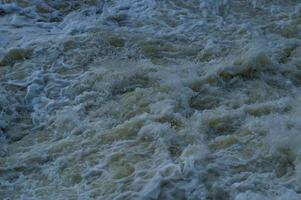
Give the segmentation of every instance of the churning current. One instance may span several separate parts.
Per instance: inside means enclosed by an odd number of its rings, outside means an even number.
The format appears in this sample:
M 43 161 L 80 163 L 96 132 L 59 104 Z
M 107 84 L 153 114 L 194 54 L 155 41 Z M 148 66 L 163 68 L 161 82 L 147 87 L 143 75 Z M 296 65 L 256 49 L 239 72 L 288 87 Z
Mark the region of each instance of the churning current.
M 44 200 L 88 200 L 92 199 L 103 200 L 301 200 L 301 2 L 297 0 L 0 0 L 0 199 Z

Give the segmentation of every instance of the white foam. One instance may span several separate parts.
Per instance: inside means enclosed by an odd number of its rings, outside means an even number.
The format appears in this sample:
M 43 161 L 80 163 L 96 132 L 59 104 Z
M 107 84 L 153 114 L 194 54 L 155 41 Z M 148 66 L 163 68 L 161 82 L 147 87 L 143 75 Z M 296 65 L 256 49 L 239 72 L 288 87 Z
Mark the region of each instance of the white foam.
M 147 0 L 85 1 L 15 1 L 0 5 L 0 127 L 0 197 L 12 199 L 216 199 L 222 200 L 263 199 L 300 199 L 301 184 L 300 113 L 300 57 L 301 53 L 300 28 L 300 6 L 296 1 L 234 0 L 199 0 L 187 1 L 181 0 L 151 1 Z

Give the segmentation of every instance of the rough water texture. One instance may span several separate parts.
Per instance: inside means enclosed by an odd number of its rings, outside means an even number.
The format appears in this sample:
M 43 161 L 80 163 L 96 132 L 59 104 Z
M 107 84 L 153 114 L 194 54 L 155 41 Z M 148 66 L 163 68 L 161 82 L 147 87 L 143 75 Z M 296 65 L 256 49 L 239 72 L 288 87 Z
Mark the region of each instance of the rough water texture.
M 301 4 L 296 0 L 78 0 L 0 0 L 0 199 L 88 199 L 113 200 L 301 200 L 301 183 Z

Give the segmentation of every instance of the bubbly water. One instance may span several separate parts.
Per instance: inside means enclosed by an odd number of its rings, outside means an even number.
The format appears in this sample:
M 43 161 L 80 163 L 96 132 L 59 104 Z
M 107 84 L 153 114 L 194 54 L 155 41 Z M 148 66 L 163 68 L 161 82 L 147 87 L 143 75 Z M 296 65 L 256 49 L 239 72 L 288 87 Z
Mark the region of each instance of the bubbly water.
M 301 7 L 300 0 L 68 0 L 0 0 L 0 199 L 36 199 L 163 200 L 301 200 Z

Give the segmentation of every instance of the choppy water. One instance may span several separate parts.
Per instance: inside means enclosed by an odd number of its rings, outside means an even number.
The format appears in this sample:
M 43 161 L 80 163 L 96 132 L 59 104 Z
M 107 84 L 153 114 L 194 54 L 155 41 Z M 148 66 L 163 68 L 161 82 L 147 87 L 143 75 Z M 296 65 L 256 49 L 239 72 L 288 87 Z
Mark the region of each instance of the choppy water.
M 301 4 L 296 0 L 69 0 L 0 0 L 0 186 L 0 199 L 89 199 L 114 200 L 301 200 L 301 183 Z

